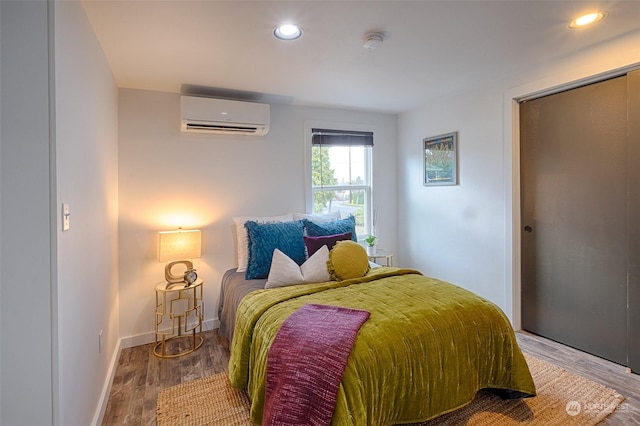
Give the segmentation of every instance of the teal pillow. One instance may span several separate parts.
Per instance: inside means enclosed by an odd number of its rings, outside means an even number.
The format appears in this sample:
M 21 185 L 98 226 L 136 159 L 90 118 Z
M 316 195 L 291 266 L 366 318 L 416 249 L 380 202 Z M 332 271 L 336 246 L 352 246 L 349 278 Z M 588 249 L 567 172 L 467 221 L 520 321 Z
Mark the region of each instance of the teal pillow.
M 303 264 L 306 259 L 306 254 L 303 236 L 304 225 L 302 221 L 283 222 L 273 223 L 258 223 L 254 221 L 248 221 L 244 224 L 248 235 L 248 264 L 245 276 L 246 279 L 258 279 L 267 278 L 271 267 L 271 263 L 274 251 L 278 249 L 293 260 L 299 265 Z
M 304 226 L 308 235 L 313 237 L 322 236 L 327 236 L 349 232 L 352 234 L 351 239 L 357 242 L 357 237 L 355 229 L 356 222 L 354 216 L 350 215 L 348 218 L 327 222 L 317 223 L 304 219 Z

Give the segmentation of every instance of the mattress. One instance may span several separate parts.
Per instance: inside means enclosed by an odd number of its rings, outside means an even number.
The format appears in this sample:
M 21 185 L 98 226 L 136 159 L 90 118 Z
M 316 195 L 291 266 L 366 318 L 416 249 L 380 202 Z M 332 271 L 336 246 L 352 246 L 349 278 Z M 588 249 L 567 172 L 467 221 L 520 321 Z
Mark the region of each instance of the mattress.
M 219 302 L 218 316 L 220 323 L 219 334 L 227 338 L 230 343 L 233 336 L 237 309 L 242 299 L 251 292 L 257 290 L 264 289 L 267 279 L 261 279 L 245 280 L 245 272 L 237 272 L 237 267 L 226 271 L 222 278 Z

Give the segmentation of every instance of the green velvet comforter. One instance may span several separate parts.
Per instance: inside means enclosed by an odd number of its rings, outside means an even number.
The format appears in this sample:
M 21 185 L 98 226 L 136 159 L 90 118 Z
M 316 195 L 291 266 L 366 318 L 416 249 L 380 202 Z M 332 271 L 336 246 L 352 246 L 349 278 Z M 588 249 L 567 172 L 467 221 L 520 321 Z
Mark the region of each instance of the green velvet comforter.
M 256 291 L 248 294 L 242 301 L 238 310 L 229 366 L 229 378 L 236 388 L 247 388 L 252 401 L 251 420 L 260 424 L 263 410 L 267 352 L 282 322 L 294 311 L 307 303 L 326 304 L 366 310 L 372 314 L 360 330 L 343 375 L 332 425 L 388 425 L 424 421 L 468 404 L 479 390 L 485 388 L 513 391 L 520 396 L 535 396 L 535 387 L 525 360 L 517 344 L 512 327 L 503 312 L 491 302 L 457 286 L 424 276 L 413 270 L 381 267 L 372 269 L 366 277 L 339 282 L 310 284 Z

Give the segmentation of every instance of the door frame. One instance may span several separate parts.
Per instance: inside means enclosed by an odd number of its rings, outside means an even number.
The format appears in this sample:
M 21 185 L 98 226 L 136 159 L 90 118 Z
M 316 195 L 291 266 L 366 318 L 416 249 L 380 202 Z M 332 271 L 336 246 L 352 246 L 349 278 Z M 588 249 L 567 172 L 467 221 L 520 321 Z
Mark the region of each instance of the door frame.
M 507 282 L 505 283 L 504 306 L 515 330 L 521 330 L 521 241 L 520 234 L 521 224 L 520 193 L 520 127 L 519 102 L 552 94 L 623 75 L 633 70 L 640 69 L 640 61 L 619 68 L 601 71 L 583 69 L 580 73 L 568 72 L 562 75 L 558 75 L 539 80 L 509 89 L 503 94 L 504 152 L 503 150 L 505 185 L 505 268 L 504 275 Z

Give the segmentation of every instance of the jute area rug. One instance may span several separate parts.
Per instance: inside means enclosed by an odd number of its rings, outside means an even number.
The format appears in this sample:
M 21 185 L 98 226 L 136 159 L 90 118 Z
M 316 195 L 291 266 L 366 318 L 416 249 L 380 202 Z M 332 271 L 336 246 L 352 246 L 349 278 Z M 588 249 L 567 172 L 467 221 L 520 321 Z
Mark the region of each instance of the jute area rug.
M 464 407 L 419 425 L 428 426 L 465 425 L 481 426 L 488 425 L 529 425 L 550 426 L 579 425 L 584 426 L 595 425 L 617 409 L 625 398 L 616 391 L 531 356 L 526 356 L 537 390 L 537 397 L 518 400 L 505 400 L 482 390 L 471 403 Z M 245 392 L 236 390 L 230 386 L 226 373 L 220 373 L 215 375 L 167 388 L 159 394 L 157 402 L 157 426 L 190 426 L 203 425 L 246 426 L 251 425 L 249 418 L 249 400 Z

